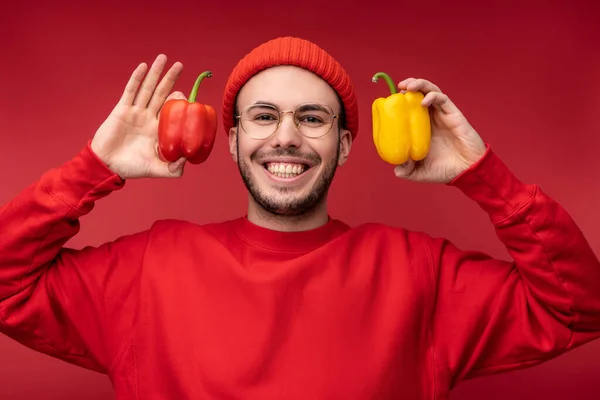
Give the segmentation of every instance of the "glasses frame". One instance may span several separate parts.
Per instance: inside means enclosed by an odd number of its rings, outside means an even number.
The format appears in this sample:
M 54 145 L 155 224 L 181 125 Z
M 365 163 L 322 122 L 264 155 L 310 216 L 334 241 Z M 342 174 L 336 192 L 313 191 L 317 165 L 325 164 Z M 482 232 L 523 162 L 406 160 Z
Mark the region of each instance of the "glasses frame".
M 298 131 L 303 136 L 312 139 L 322 138 L 331 132 L 336 119 L 342 118 L 343 114 L 335 114 L 331 106 L 321 103 L 310 102 L 297 105 L 294 110 L 279 110 L 275 105 L 267 103 L 257 103 L 251 104 L 243 108 L 239 113 L 234 116 L 242 130 L 249 136 L 254 139 L 261 140 L 267 139 L 274 135 L 280 127 L 283 120 L 284 114 L 292 114 L 294 122 Z M 276 126 L 272 133 L 263 137 L 257 137 L 252 135 L 244 128 L 241 117 L 244 112 L 249 109 L 257 106 L 261 106 L 273 109 L 274 111 L 279 113 L 279 118 Z M 308 106 L 311 105 L 316 105 L 324 108 L 330 110 L 332 118 L 329 128 L 326 132 L 318 136 L 309 136 L 303 133 L 299 126 L 300 122 L 297 121 L 295 117 L 296 112 L 302 107 Z

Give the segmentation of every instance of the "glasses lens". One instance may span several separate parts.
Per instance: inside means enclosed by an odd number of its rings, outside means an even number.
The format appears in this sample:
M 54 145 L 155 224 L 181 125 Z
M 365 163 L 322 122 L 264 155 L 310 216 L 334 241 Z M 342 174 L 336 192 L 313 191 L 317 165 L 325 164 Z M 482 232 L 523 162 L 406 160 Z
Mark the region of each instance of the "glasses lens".
M 332 126 L 334 118 L 333 110 L 328 106 L 320 104 L 304 104 L 297 107 L 295 113 L 295 122 L 301 134 L 308 137 L 315 138 L 323 136 L 329 132 Z M 241 128 L 250 136 L 254 138 L 265 138 L 273 134 L 279 125 L 280 112 L 274 107 L 270 105 L 259 104 L 255 104 L 243 110 L 240 116 L 240 120 Z
M 308 137 L 319 137 L 328 133 L 331 128 L 334 118 L 333 110 L 329 106 L 318 104 L 305 104 L 299 106 L 296 110 L 295 118 L 298 125 L 298 128 L 302 134 Z
M 267 105 L 254 105 L 245 109 L 241 114 L 241 121 L 242 129 L 249 135 L 256 138 L 265 138 L 272 134 L 278 126 L 278 121 L 280 116 L 278 111 L 274 107 Z

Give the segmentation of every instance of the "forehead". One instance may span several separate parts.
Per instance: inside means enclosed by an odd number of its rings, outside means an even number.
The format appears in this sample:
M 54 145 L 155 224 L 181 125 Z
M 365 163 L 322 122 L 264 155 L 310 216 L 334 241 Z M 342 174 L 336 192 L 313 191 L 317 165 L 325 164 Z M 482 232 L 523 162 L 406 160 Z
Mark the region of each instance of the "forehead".
M 298 104 L 309 103 L 320 103 L 329 105 L 334 110 L 338 109 L 337 94 L 326 81 L 310 71 L 294 66 L 276 66 L 262 71 L 255 75 L 243 86 L 238 95 L 238 107 L 242 108 L 258 101 L 265 101 L 276 105 L 281 108 L 295 108 Z

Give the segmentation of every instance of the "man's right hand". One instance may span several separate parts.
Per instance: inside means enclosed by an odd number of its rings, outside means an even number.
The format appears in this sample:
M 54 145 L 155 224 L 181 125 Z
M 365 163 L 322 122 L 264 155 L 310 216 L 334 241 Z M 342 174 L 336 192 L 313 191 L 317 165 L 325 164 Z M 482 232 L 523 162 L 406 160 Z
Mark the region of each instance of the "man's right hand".
M 167 60 L 166 56 L 162 54 L 156 58 L 147 75 L 147 66 L 144 62 L 138 66 L 132 74 L 119 101 L 109 116 L 98 129 L 91 143 L 91 149 L 110 169 L 124 179 L 130 179 L 148 177 L 179 177 L 183 174 L 184 158 L 172 163 L 163 161 L 158 157 L 158 116 L 163 103 L 170 98 L 186 98 L 180 91 L 169 94 L 184 67 L 178 61 L 170 68 L 159 83 L 160 76 L 165 67 Z

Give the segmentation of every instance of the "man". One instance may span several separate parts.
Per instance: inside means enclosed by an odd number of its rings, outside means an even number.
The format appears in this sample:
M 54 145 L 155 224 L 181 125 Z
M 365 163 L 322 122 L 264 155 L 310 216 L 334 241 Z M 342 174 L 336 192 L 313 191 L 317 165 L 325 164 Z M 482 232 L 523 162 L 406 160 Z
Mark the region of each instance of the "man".
M 74 250 L 62 246 L 78 232 L 80 217 L 90 212 L 96 202 L 122 188 L 127 179 L 182 176 L 185 160 L 165 164 L 157 155 L 157 115 L 182 70 L 177 62 L 159 79 L 167 61 L 161 54 L 148 71 L 144 63 L 134 71 L 118 103 L 87 146 L 70 161 L 50 171 L 0 210 L 0 327 L 5 334 L 38 351 L 109 375 L 118 399 L 446 399 L 452 386 L 469 378 L 535 365 L 600 336 L 600 262 L 566 211 L 534 185 L 522 184 L 483 141 L 450 99 L 433 84 L 418 78 L 399 82 L 399 90 L 423 92 L 432 117 L 432 146 L 425 163 L 396 166 L 397 177 L 453 185 L 488 213 L 500 239 L 513 256 L 514 262 L 499 261 L 477 252 L 459 250 L 448 241 L 394 227 L 368 223 L 352 229 L 327 215 L 327 192 L 337 167 L 347 162 L 358 125 L 358 103 L 347 73 L 331 56 L 311 42 L 296 38 L 277 38 L 254 49 L 235 67 L 225 88 L 223 116 L 231 154 L 249 191 L 248 214 L 240 219 L 201 226 L 183 221 L 158 221 L 151 228 L 96 247 Z

